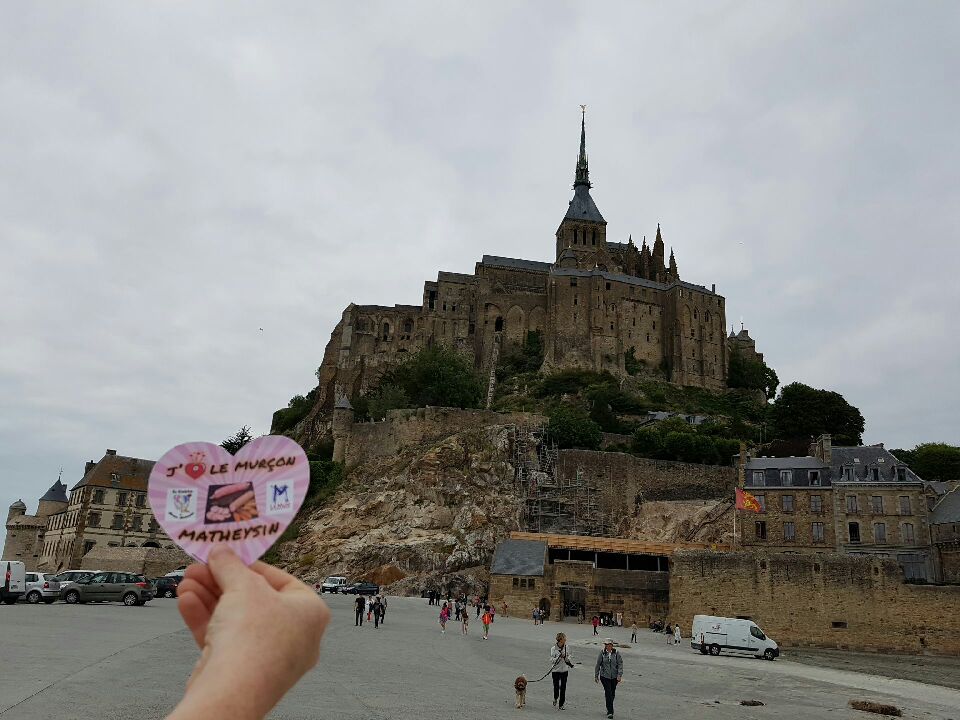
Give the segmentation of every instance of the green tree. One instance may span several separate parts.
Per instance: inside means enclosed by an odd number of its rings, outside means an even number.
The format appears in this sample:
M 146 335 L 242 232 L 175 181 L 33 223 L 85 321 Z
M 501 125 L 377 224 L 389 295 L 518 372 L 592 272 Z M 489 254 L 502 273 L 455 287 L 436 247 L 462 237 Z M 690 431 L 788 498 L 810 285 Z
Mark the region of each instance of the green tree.
M 549 415 L 548 432 L 550 436 L 560 448 L 578 448 L 595 450 L 599 448 L 602 440 L 602 428 L 586 414 L 582 409 L 568 405 L 561 405 Z
M 411 403 L 407 394 L 403 388 L 390 384 L 381 384 L 378 388 L 367 396 L 367 403 L 366 410 L 373 419 L 378 420 L 384 418 L 387 412 L 391 410 L 410 407 Z
M 529 331 L 523 344 L 513 344 L 508 346 L 501 352 L 497 369 L 498 382 L 518 374 L 534 372 L 540 369 L 543 362 L 544 353 L 541 333 L 534 331 Z
M 624 366 L 627 373 L 634 376 L 646 367 L 646 360 L 636 358 L 634 348 L 632 347 L 624 353 Z
M 906 464 L 924 480 L 953 480 L 960 479 L 960 447 L 954 446 L 944 443 L 920 443 L 912 450 L 895 449 L 891 451 L 899 460 Z
M 804 438 L 814 438 L 824 433 L 830 433 L 836 445 L 861 445 L 865 422 L 858 408 L 851 405 L 837 392 L 813 388 L 796 381 L 784 387 L 770 409 L 773 437 L 781 439 Z
M 767 366 L 765 362 L 747 358 L 738 350 L 732 350 L 728 370 L 727 386 L 731 388 L 741 388 L 759 390 L 763 391 L 768 400 L 774 399 L 779 383 L 779 378 L 773 369 Z
M 289 430 L 306 417 L 314 403 L 317 392 L 317 387 L 305 396 L 299 394 L 290 399 L 287 407 L 276 411 L 273 415 L 271 426 L 271 432 L 275 434 L 282 434 Z
M 448 347 L 436 346 L 422 349 L 404 361 L 388 370 L 381 378 L 380 386 L 392 386 L 405 393 L 409 407 L 438 406 L 468 408 L 474 408 L 479 406 L 484 386 L 479 374 L 474 370 L 472 362 L 463 355 Z
M 235 454 L 243 447 L 253 439 L 253 435 L 249 426 L 243 426 L 235 434 L 221 442 L 220 446 L 232 454 Z

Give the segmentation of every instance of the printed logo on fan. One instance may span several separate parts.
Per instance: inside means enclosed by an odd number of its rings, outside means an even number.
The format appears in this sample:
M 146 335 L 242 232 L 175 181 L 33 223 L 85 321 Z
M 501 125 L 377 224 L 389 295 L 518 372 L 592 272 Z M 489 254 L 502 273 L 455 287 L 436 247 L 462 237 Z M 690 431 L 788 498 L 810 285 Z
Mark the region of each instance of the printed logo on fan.
M 197 493 L 196 489 L 190 488 L 170 488 L 167 492 L 166 515 L 167 519 L 174 522 L 183 522 L 194 520 L 197 514 Z
M 288 481 L 275 481 L 266 484 L 266 495 L 267 507 L 265 513 L 267 515 L 278 515 L 291 513 L 294 508 L 294 492 L 292 484 Z

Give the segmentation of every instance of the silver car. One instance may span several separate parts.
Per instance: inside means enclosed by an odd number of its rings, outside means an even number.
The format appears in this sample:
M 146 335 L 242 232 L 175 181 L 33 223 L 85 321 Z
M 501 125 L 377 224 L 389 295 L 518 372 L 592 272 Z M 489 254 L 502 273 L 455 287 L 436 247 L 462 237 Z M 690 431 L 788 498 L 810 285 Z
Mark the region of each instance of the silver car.
M 24 596 L 25 600 L 32 604 L 37 604 L 42 601 L 47 604 L 51 604 L 58 599 L 60 591 L 60 583 L 53 579 L 53 575 L 45 573 L 26 572 L 25 576 L 26 588 Z

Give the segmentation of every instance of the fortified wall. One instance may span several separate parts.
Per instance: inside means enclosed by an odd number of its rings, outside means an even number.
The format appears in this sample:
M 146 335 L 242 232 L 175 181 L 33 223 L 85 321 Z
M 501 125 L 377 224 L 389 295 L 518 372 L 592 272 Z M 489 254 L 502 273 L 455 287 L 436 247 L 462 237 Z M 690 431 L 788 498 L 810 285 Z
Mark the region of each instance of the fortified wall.
M 580 450 L 561 450 L 558 455 L 557 470 L 561 485 L 575 482 L 579 471 L 582 482 L 594 489 L 598 508 L 605 517 L 605 525 L 610 528 L 616 528 L 635 512 L 635 507 L 645 501 L 662 500 L 694 500 L 732 498 L 736 481 L 736 469 L 728 466 L 718 466 L 648 459 L 624 453 Z
M 834 554 L 803 555 L 791 554 L 718 553 L 706 551 L 682 551 L 673 555 L 670 571 L 670 617 L 678 620 L 687 634 L 695 614 L 750 618 L 781 645 L 821 647 L 886 652 L 960 654 L 960 586 L 937 586 L 905 584 L 896 561 Z
M 103 547 L 94 548 L 82 558 L 81 569 L 104 571 L 119 571 L 139 573 L 149 578 L 160 577 L 173 570 L 186 566 L 194 560 L 180 549 L 169 549 L 134 547 Z
M 416 409 L 390 411 L 384 421 L 350 424 L 343 433 L 344 460 L 348 467 L 353 466 L 374 458 L 393 457 L 403 447 L 441 439 L 463 431 L 490 426 L 514 424 L 542 424 L 547 421 L 544 417 L 530 413 L 514 412 L 503 413 L 490 411 L 453 408 L 427 407 Z

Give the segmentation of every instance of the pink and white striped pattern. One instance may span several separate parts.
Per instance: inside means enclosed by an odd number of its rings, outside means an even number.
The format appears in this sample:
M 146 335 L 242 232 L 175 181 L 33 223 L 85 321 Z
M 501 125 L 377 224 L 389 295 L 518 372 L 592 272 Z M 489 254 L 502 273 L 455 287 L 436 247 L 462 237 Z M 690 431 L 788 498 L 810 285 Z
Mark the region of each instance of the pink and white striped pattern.
M 211 549 L 217 545 L 227 545 L 247 564 L 253 563 L 269 549 L 293 520 L 309 489 L 309 466 L 305 453 L 296 442 L 284 436 L 265 436 L 248 443 L 234 456 L 219 446 L 204 442 L 193 442 L 175 446 L 156 462 L 149 479 L 148 497 L 158 523 L 171 538 L 196 560 L 205 563 Z M 243 521 L 213 522 L 205 521 L 209 486 L 251 482 L 255 495 L 258 517 Z M 276 502 L 274 488 L 281 493 L 286 486 L 286 495 L 278 495 L 285 502 Z M 254 467 L 237 467 L 250 462 Z M 181 504 L 172 502 L 175 495 Z

